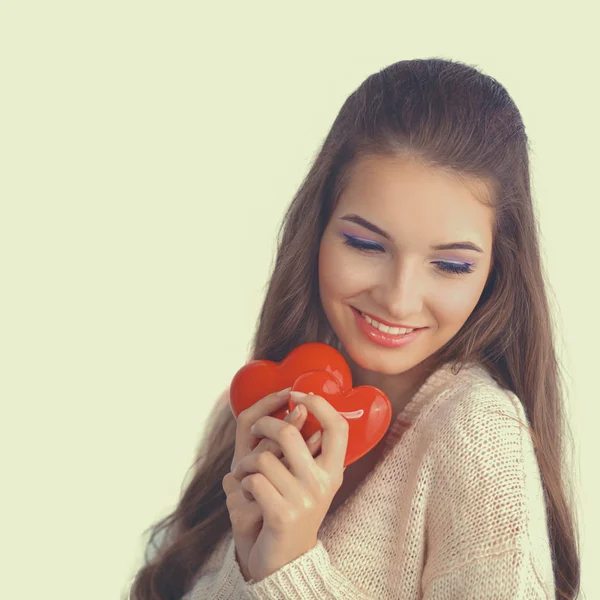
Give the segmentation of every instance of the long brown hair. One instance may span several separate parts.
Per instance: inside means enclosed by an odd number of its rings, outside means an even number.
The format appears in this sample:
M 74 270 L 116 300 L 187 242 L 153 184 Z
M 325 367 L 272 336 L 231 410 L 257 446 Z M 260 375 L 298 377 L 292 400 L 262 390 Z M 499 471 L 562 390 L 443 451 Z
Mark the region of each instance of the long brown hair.
M 437 364 L 452 361 L 454 366 L 474 360 L 484 365 L 499 384 L 515 393 L 522 402 L 530 423 L 545 492 L 557 598 L 573 599 L 579 594 L 580 572 L 577 532 L 567 465 L 566 441 L 573 442 L 564 414 L 564 382 L 556 351 L 546 280 L 540 256 L 537 223 L 531 198 L 529 144 L 520 112 L 504 87 L 491 77 L 459 61 L 435 58 L 400 61 L 370 76 L 346 99 L 309 171 L 286 212 L 279 234 L 276 259 L 254 336 L 250 358 L 280 361 L 299 344 L 317 340 L 341 348 L 320 304 L 318 281 L 318 254 L 321 237 L 352 169 L 358 158 L 373 154 L 405 154 L 459 176 L 466 175 L 488 184 L 488 200 L 494 208 L 493 264 L 480 300 L 460 331 L 436 354 Z M 195 575 L 231 525 L 221 483 L 233 460 L 236 422 L 227 403 L 216 407 L 214 418 L 194 467 L 194 475 L 173 512 L 153 526 L 144 566 L 138 571 L 131 590 L 131 600 L 179 600 L 191 587 Z M 154 557 L 148 554 L 158 535 L 169 534 Z

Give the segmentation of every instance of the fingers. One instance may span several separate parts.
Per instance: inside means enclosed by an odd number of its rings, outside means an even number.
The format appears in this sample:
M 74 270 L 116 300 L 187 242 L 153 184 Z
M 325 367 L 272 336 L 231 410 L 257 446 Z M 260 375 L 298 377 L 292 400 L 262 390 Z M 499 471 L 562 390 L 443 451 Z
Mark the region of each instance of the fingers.
M 263 452 L 271 452 L 277 458 L 279 458 L 286 468 L 290 467 L 288 460 L 283 456 L 283 452 L 279 444 L 275 441 L 265 436 L 251 453 L 257 454 Z M 300 432 L 306 420 L 307 413 L 306 408 L 302 405 L 298 404 L 299 416 L 295 416 L 293 412 L 289 414 L 285 417 L 284 422 L 290 423 Z M 306 444 L 313 457 L 320 450 L 320 439 L 315 440 L 307 440 Z M 237 478 L 241 481 L 242 478 Z
M 240 486 L 240 482 L 235 478 L 231 472 L 228 472 L 222 480 L 222 486 L 227 498 L 227 505 L 229 509 L 233 508 L 239 501 L 239 496 L 238 492 L 240 492 L 243 497 L 247 499 L 251 499 L 248 493 Z
M 278 458 L 283 456 L 282 450 L 278 443 L 266 437 L 265 436 L 252 451 L 258 453 L 265 451 L 268 451 Z M 290 423 L 300 431 L 305 423 L 307 412 L 305 407 L 300 404 L 298 413 L 294 413 L 293 411 L 285 417 L 284 421 Z
M 222 481 L 222 486 L 227 496 L 233 493 L 237 488 L 237 483 L 231 472 L 230 472 L 225 475 Z
M 309 451 L 313 457 L 320 451 L 321 447 L 321 438 L 314 440 L 310 439 L 305 442 L 307 446 Z M 282 463 L 286 468 L 291 469 L 288 460 L 284 457 L 280 459 Z
M 253 502 L 254 498 L 251 493 L 242 487 L 239 480 L 230 472 L 222 479 L 222 486 L 226 496 L 226 503 L 229 510 L 231 510 L 240 506 L 247 506 L 249 502 Z
M 232 473 L 235 478 L 241 481 L 250 475 L 258 485 L 270 484 L 282 497 L 294 497 L 299 495 L 299 484 L 296 478 L 282 463 L 279 459 L 269 452 L 264 452 L 260 453 L 252 453 L 242 459 L 238 464 Z M 248 484 L 247 480 L 244 485 Z
M 280 461 L 277 461 L 279 466 L 291 477 L 295 486 L 294 490 L 286 502 L 281 494 L 274 486 L 271 481 L 261 474 L 245 477 L 241 484 L 244 489 L 251 493 L 260 509 L 262 517 L 264 523 L 281 523 L 286 521 L 286 514 L 289 514 L 289 498 L 297 498 L 302 492 L 297 482 L 289 472 L 282 465 Z
M 342 472 L 348 441 L 349 425 L 347 420 L 326 400 L 320 396 L 313 394 L 304 394 L 300 392 L 291 392 L 291 398 L 294 403 L 303 403 L 307 409 L 319 422 L 322 426 L 321 454 L 316 460 L 318 464 L 331 474 L 337 471 Z M 300 468 L 303 462 L 299 461 L 298 467 Z M 294 468 L 293 461 L 291 464 Z
M 279 443 L 268 438 L 264 437 L 253 451 L 253 453 L 258 453 L 266 451 L 271 452 L 275 457 L 279 458 L 286 468 L 290 468 L 289 460 L 283 456 L 283 452 Z M 283 420 L 292 424 L 300 432 L 306 420 L 307 413 L 305 406 L 298 405 L 300 412 L 300 417 L 293 418 L 291 413 Z M 318 439 L 308 439 L 305 443 L 313 457 L 319 452 L 321 445 L 321 441 L 319 437 Z
M 263 398 L 239 414 L 237 418 L 236 437 L 234 455 L 232 462 L 232 468 L 234 468 L 240 458 L 251 452 L 254 448 L 255 437 L 250 433 L 250 427 L 259 419 L 264 416 L 270 415 L 286 404 L 288 400 L 290 388 L 285 389 L 268 395 Z
M 289 423 L 266 415 L 258 420 L 251 429 L 255 436 L 264 435 L 279 445 L 292 473 L 302 479 L 310 479 L 315 466 L 313 458 L 302 435 L 299 430 Z M 233 472 L 236 477 L 239 469 L 244 470 L 243 466 L 255 453 L 251 453 L 241 459 Z M 271 453 L 262 453 L 269 454 L 275 458 Z
M 232 526 L 237 532 L 242 533 L 249 527 L 253 527 L 256 522 L 262 517 L 262 511 L 251 492 L 244 488 L 239 481 L 235 479 L 230 472 L 223 479 L 222 483 L 226 496 L 226 505 L 229 513 Z

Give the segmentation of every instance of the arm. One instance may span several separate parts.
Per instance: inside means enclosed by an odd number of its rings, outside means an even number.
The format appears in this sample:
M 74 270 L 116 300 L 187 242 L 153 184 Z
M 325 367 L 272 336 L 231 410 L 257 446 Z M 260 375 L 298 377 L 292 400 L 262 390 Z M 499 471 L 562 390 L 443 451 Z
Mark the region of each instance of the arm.
M 429 550 L 423 574 L 422 585 L 424 600 L 476 599 L 493 598 L 500 600 L 554 598 L 554 584 L 544 496 L 537 462 L 527 420 L 522 406 L 515 394 L 486 386 L 470 391 L 471 397 L 460 399 L 451 417 L 441 422 L 430 450 L 431 496 L 428 506 L 427 546 Z

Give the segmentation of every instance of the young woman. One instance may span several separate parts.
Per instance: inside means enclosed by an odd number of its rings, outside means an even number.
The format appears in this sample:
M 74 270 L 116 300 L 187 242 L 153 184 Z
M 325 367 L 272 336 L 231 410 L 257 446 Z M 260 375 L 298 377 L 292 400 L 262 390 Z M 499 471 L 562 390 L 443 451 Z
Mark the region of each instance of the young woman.
M 275 419 L 269 414 L 287 402 L 285 392 L 268 396 L 234 419 L 226 392 L 215 405 L 192 479 L 174 512 L 155 526 L 144 565 L 133 582 L 132 600 L 268 599 L 457 599 L 576 598 L 579 590 L 579 556 L 574 517 L 564 465 L 563 385 L 556 352 L 531 195 L 527 137 L 520 113 L 508 93 L 496 80 L 456 60 L 402 60 L 368 77 L 344 103 L 318 155 L 285 216 L 276 262 L 254 339 L 251 359 L 281 360 L 298 345 L 312 341 L 326 342 L 341 351 L 351 367 L 354 386 L 371 384 L 386 392 L 393 406 L 392 422 L 383 440 L 362 459 L 342 470 L 348 432 L 345 419 L 317 394 L 298 398 L 300 418 Z M 299 432 L 309 411 L 323 424 L 322 440 L 305 442 Z M 159 534 L 166 534 L 154 555 L 150 552 Z

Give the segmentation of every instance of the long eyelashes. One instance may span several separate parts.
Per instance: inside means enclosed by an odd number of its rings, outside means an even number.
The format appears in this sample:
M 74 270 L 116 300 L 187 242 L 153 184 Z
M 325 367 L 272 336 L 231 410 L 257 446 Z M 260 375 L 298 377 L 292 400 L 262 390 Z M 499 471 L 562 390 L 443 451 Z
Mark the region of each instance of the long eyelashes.
M 373 253 L 380 253 L 384 251 L 384 249 L 381 245 L 371 242 L 362 241 L 347 234 L 342 234 L 346 238 L 344 244 L 368 254 Z M 472 273 L 473 269 L 471 265 L 467 263 L 454 263 L 443 261 L 438 261 L 433 264 L 436 264 L 440 270 L 448 273 L 459 274 L 465 274 Z

